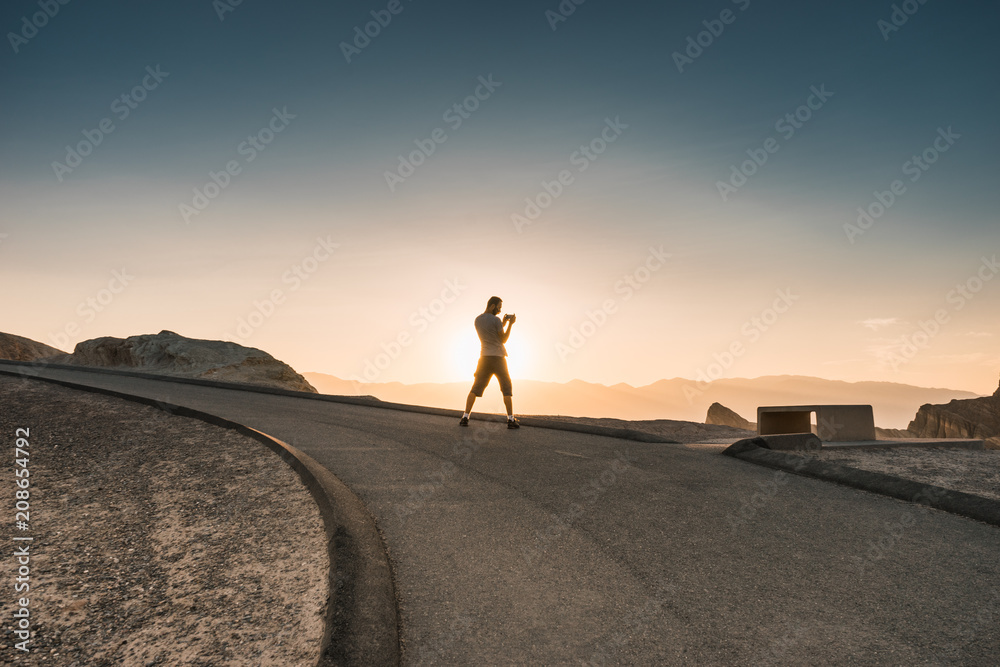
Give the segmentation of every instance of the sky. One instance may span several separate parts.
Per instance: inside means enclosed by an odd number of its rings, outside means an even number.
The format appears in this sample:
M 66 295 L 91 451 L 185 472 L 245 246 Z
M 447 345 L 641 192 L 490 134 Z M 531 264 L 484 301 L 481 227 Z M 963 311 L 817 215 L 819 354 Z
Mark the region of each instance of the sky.
M 0 7 L 0 74 L 5 103 L 0 108 L 0 329 L 69 350 L 83 339 L 173 331 L 193 338 L 224 339 L 265 350 L 296 369 L 370 381 L 471 381 L 479 350 L 472 322 L 494 294 L 517 319 L 507 349 L 514 379 L 645 384 L 664 378 L 712 379 L 796 373 L 846 381 L 878 380 L 993 393 L 1000 373 L 998 232 L 1000 128 L 997 123 L 1000 5 L 985 1 L 811 3 L 744 0 L 691 3 L 564 1 L 485 3 L 407 0 L 342 3 L 244 0 L 106 3 L 11 0 Z

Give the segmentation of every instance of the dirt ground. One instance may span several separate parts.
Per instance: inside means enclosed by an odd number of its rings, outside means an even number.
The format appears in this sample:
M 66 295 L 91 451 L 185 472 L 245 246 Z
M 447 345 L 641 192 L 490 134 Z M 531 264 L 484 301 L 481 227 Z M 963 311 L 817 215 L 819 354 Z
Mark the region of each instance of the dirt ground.
M 840 450 L 834 449 L 820 450 L 816 455 L 819 459 L 855 468 L 884 473 L 967 493 L 1000 500 L 1000 449 L 972 450 L 942 447 L 892 447 L 882 448 Z
M 905 447 L 825 449 L 807 455 L 855 468 L 889 474 L 911 480 L 1000 500 L 1000 449 L 971 450 L 945 447 Z M 754 437 L 757 433 L 729 427 L 665 420 L 643 421 L 628 421 L 604 419 L 574 420 L 589 423 L 597 423 L 608 426 L 641 430 L 683 443 L 689 448 L 721 451 L 737 440 Z
M 297 475 L 268 447 L 235 432 L 119 399 L 0 376 L 0 431 L 6 462 L 0 475 L 0 505 L 11 513 L 0 529 L 4 555 L 0 567 L 9 586 L 0 600 L 0 664 L 89 666 L 118 665 L 307 665 L 317 661 L 329 588 L 326 539 L 318 509 Z M 28 429 L 29 529 L 17 530 L 14 515 L 17 429 Z M 30 653 L 18 650 L 12 622 L 20 595 L 29 599 Z M 30 590 L 14 594 L 18 566 L 11 552 L 29 544 Z M 33 537 L 32 541 L 14 541 L 14 537 Z

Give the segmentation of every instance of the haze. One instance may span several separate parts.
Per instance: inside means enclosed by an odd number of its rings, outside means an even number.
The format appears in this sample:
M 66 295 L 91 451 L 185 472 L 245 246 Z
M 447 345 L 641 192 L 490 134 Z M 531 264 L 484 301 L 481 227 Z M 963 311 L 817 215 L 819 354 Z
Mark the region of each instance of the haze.
M 193 338 L 229 339 L 267 351 L 297 369 L 377 382 L 470 382 L 479 348 L 471 322 L 494 293 L 518 319 L 508 347 L 514 379 L 650 384 L 664 378 L 710 379 L 790 374 L 849 381 L 875 380 L 992 394 L 1000 365 L 996 163 L 1000 134 L 996 121 L 999 7 L 989 2 L 911 4 L 915 11 L 895 17 L 892 2 L 791 3 L 583 3 L 567 14 L 550 3 L 398 3 L 361 3 L 136 3 L 103 10 L 83 2 L 64 5 L 28 38 L 24 20 L 39 11 L 37 2 L 6 2 L 0 12 L 7 43 L 2 51 L 0 266 L 0 329 L 69 350 L 80 340 L 171 330 Z

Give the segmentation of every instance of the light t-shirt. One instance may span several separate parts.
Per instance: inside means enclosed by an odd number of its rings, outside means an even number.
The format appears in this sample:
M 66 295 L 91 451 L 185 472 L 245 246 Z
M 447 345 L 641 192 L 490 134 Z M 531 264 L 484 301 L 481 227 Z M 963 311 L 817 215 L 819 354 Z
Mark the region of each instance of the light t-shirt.
M 503 324 L 501 319 L 497 316 L 487 312 L 476 317 L 475 322 L 475 327 L 481 342 L 481 356 L 507 356 L 506 350 L 503 344 Z

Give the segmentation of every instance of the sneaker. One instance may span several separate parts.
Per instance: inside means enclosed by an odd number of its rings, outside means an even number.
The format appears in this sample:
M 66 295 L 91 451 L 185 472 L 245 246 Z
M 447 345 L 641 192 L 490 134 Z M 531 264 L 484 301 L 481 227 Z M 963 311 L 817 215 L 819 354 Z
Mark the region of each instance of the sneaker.
M 466 417 L 462 417 L 460 420 L 459 425 L 463 427 L 468 427 L 469 423 L 469 419 Z
M 520 428 L 520 425 L 516 418 L 507 421 L 507 428 L 510 429 L 515 429 Z

